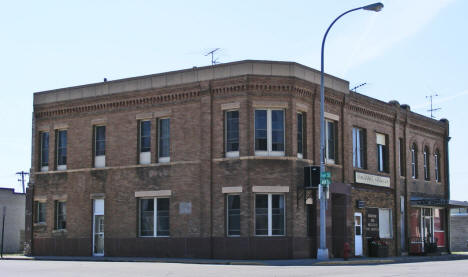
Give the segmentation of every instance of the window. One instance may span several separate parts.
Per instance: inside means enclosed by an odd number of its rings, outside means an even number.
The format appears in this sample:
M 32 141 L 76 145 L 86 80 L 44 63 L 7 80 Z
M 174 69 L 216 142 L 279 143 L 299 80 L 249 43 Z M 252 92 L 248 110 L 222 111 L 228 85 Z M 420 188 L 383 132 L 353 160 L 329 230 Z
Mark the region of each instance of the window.
M 40 170 L 43 171 L 48 171 L 49 159 L 49 132 L 40 132 Z
M 426 147 L 425 145 L 423 154 L 424 170 L 424 179 L 426 180 L 430 180 L 429 162 L 429 151 L 427 145 Z
M 255 110 L 255 154 L 265 156 L 269 155 L 274 156 L 284 156 L 284 110 Z
M 139 121 L 139 151 L 140 155 L 139 158 L 139 163 L 142 164 L 147 164 L 151 163 L 151 121 L 147 120 L 143 121 Z
M 353 130 L 353 166 L 356 168 L 366 168 L 366 134 L 365 130 L 360 128 L 354 127 Z
M 159 119 L 159 142 L 158 161 L 161 162 L 169 162 L 170 160 L 170 119 L 168 118 L 161 118 L 163 119 Z
M 434 165 L 435 172 L 435 176 L 436 182 L 440 182 L 440 156 L 439 151 L 440 150 L 436 149 L 434 154 L 434 158 L 435 166 Z
M 230 236 L 240 236 L 240 195 L 227 195 L 227 235 Z
M 388 146 L 387 139 L 386 135 L 377 133 L 376 135 L 377 153 L 377 159 L 378 171 L 383 172 L 388 172 Z
M 400 153 L 399 157 L 400 165 L 400 176 L 406 176 L 406 157 L 405 152 L 406 146 L 405 148 L 404 142 L 402 138 L 400 138 L 399 141 L 399 147 Z
M 392 238 L 392 213 L 391 209 L 379 209 L 379 234 L 380 238 Z
M 139 235 L 142 237 L 148 237 L 169 236 L 169 198 L 152 198 L 150 199 L 139 199 L 140 214 L 139 221 Z
M 239 157 L 239 111 L 225 111 L 225 148 L 226 157 Z
M 325 139 L 326 137 L 325 146 L 325 159 L 326 163 L 334 164 L 336 160 L 337 140 L 336 122 L 329 120 L 325 120 L 325 126 L 326 124 L 325 133 Z
M 94 166 L 98 168 L 106 167 L 105 166 L 105 142 L 106 127 L 104 126 L 94 126 L 94 150 L 95 154 L 94 159 Z
M 56 135 L 57 160 L 56 165 L 57 163 L 57 169 L 60 170 L 66 170 L 67 168 L 67 130 L 57 130 Z
M 66 229 L 66 202 L 60 201 L 55 201 L 55 207 L 54 224 L 54 228 L 55 230 L 59 230 Z
M 303 113 L 297 113 L 297 157 L 299 158 L 303 158 L 303 154 L 304 146 L 303 148 L 304 136 L 304 131 L 303 133 L 304 127 L 304 118 Z
M 46 203 L 37 201 L 34 201 L 34 223 L 45 223 L 46 221 Z
M 418 172 L 417 167 L 418 169 L 417 158 L 417 147 L 415 143 L 414 143 L 411 148 L 411 164 L 412 174 L 412 178 L 415 179 L 418 177 Z
M 285 235 L 285 212 L 284 195 L 270 194 L 257 194 L 255 200 L 255 229 L 256 235 L 265 236 L 276 236 Z

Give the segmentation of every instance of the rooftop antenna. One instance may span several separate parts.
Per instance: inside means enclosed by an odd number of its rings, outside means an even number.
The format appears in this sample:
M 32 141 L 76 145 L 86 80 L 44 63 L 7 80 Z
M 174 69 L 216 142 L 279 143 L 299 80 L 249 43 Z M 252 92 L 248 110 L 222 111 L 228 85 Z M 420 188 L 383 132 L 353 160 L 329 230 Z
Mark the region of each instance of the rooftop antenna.
M 360 83 L 362 84 L 358 85 L 351 89 L 352 91 L 357 92 L 357 88 L 359 88 L 367 84 L 368 83 L 363 82 L 365 83 Z
M 206 56 L 211 55 L 211 64 L 214 65 L 220 62 L 217 61 L 217 59 L 214 59 L 214 53 L 219 50 L 221 49 L 219 48 L 217 48 L 211 51 L 204 55 Z
M 433 116 L 433 112 L 436 111 L 441 110 L 441 108 L 433 108 L 433 97 L 435 97 L 439 95 L 437 94 L 432 94 L 428 96 L 426 96 L 426 100 L 428 98 L 430 98 L 430 102 L 431 108 L 428 110 L 427 111 L 431 113 L 431 118 L 435 118 L 435 116 Z

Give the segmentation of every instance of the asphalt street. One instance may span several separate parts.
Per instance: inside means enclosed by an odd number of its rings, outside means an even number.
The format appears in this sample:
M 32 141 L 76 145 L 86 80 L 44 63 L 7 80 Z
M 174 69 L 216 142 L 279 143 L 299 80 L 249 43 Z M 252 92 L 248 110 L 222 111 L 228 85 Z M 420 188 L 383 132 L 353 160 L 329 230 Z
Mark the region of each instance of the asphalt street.
M 357 276 L 361 277 L 372 276 L 445 276 L 468 276 L 468 260 L 445 261 L 398 264 L 376 265 L 342 266 L 269 266 L 247 265 L 217 265 L 195 264 L 161 263 L 133 262 L 100 262 L 68 261 L 6 260 L 1 260 L 0 265 L 0 276 L 4 277 L 9 276 L 62 276 L 97 276 L 102 277 L 109 276 L 113 277 L 126 276 L 225 276 L 266 276 L 270 277 L 277 276 L 345 276 L 350 277 Z

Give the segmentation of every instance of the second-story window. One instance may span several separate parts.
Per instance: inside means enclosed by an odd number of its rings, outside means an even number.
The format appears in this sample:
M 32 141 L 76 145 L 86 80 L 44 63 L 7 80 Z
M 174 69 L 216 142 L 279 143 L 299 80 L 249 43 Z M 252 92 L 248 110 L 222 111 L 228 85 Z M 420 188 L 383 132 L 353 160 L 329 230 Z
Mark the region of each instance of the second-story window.
M 40 170 L 43 171 L 48 171 L 49 167 L 49 132 L 40 132 Z
M 94 159 L 94 166 L 97 168 L 101 168 L 105 167 L 105 163 L 106 137 L 106 130 L 105 126 L 94 126 L 94 150 L 95 154 Z
M 56 159 L 56 164 L 57 170 L 66 170 L 67 168 L 67 130 L 57 130 L 56 135 L 56 153 L 57 158 Z
M 169 162 L 170 160 L 170 119 L 168 118 L 162 118 L 158 120 L 159 125 L 158 132 L 158 162 Z
M 406 173 L 406 161 L 405 148 L 406 150 L 404 143 L 403 138 L 400 138 L 399 141 L 400 152 L 399 156 L 400 166 L 400 176 L 406 176 L 405 171 Z
M 225 153 L 226 157 L 239 157 L 239 111 L 234 110 L 232 111 L 226 111 L 225 114 Z
M 388 146 L 387 139 L 386 135 L 377 133 L 376 135 L 377 155 L 377 159 L 378 171 L 383 172 L 388 172 Z
M 284 110 L 255 110 L 255 154 L 262 156 L 284 156 Z
M 412 175 L 411 175 L 413 179 L 416 179 L 418 176 L 418 170 L 417 153 L 417 148 L 416 144 L 413 144 L 411 148 L 411 165 Z
M 337 146 L 337 141 L 336 122 L 331 120 L 330 120 L 326 119 L 328 120 L 325 120 L 325 140 L 326 138 L 325 145 L 325 159 L 326 163 L 333 164 L 336 162 Z
M 354 127 L 352 137 L 353 135 L 353 166 L 356 168 L 366 168 L 366 134 L 365 130 L 357 127 Z
M 147 164 L 151 163 L 151 121 L 147 120 L 143 120 L 145 121 L 140 121 L 139 126 L 139 153 L 140 151 L 139 162 L 141 164 Z
M 434 160 L 435 178 L 436 182 L 440 182 L 440 156 L 439 151 L 440 150 L 436 149 L 434 155 Z
M 429 151 L 427 145 L 426 147 L 425 145 L 423 154 L 424 170 L 424 179 L 426 180 L 430 180 L 429 160 Z
M 304 114 L 302 113 L 297 113 L 297 157 L 299 158 L 303 158 L 303 154 L 304 146 L 303 148 L 304 140 Z

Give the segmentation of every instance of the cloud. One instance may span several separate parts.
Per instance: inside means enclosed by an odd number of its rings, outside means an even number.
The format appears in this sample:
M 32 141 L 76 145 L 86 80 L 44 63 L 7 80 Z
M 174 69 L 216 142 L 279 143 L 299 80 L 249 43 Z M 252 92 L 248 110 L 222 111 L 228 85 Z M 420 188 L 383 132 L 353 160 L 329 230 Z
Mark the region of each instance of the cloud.
M 384 2 L 385 6 L 381 12 L 372 14 L 362 18 L 366 18 L 367 22 L 357 22 L 345 32 L 343 32 L 337 37 L 333 43 L 334 47 L 343 47 L 343 45 L 349 45 L 349 51 L 343 51 L 334 58 L 335 67 L 340 75 L 344 75 L 352 68 L 360 65 L 382 55 L 391 48 L 414 35 L 420 31 L 430 23 L 440 12 L 444 8 L 455 0 L 440 0 L 436 1 L 418 0 L 394 0 Z M 357 24 L 363 24 L 360 29 Z M 340 51 L 333 51 L 333 53 L 340 53 Z

